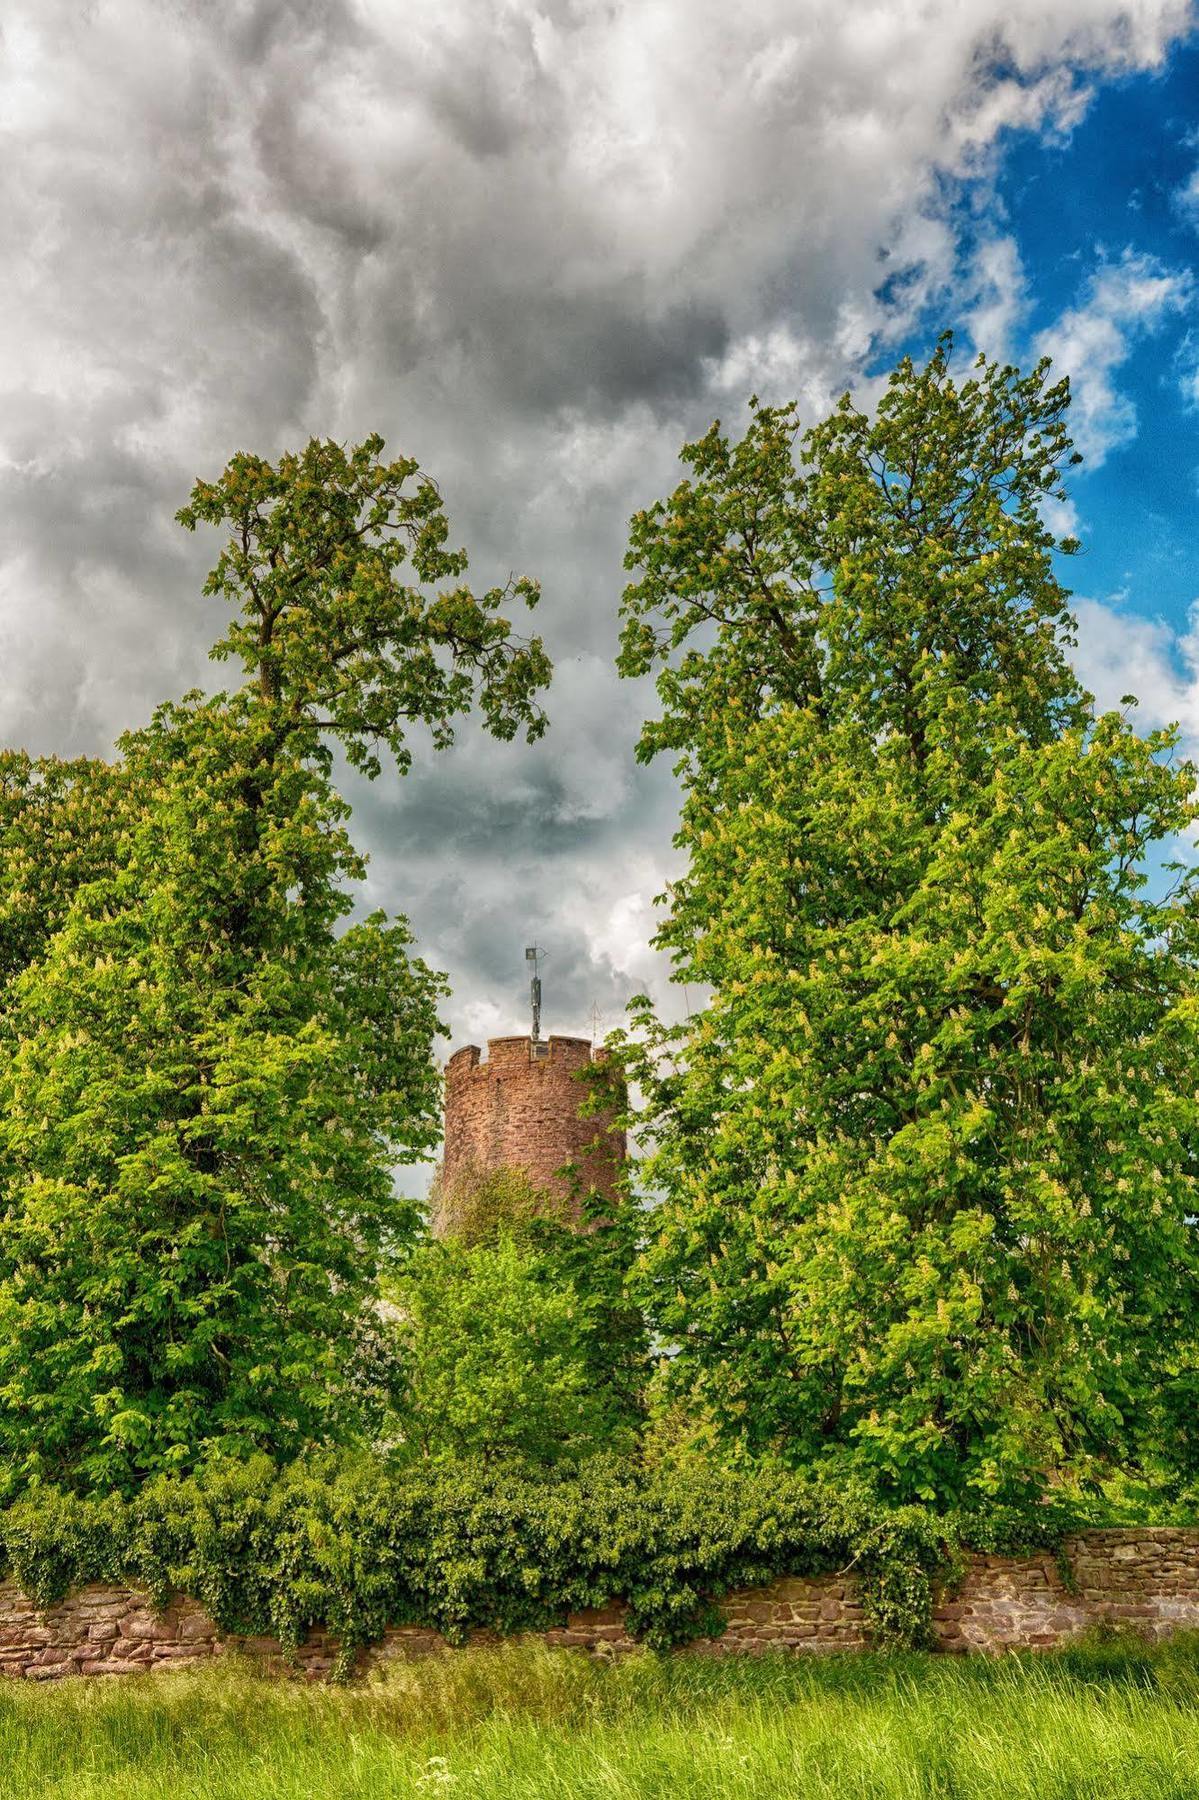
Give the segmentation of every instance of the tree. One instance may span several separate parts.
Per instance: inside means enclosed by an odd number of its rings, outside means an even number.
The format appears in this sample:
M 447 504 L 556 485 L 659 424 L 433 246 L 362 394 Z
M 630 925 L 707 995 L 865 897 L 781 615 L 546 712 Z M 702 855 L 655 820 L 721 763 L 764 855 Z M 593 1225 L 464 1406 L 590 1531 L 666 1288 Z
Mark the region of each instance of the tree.
M 547 1259 L 506 1232 L 484 1246 L 431 1240 L 415 1253 L 405 1279 L 394 1290 L 399 1309 L 400 1399 L 396 1411 L 398 1434 L 411 1453 L 436 1460 L 477 1457 L 485 1461 L 515 1459 L 546 1466 L 619 1446 L 620 1431 L 606 1387 L 594 1384 L 590 1338 L 594 1329 L 593 1306 L 570 1284 L 555 1280 Z
M 520 1169 L 501 1169 L 455 1185 L 452 1206 L 436 1212 L 439 1236 L 416 1245 L 402 1274 L 386 1291 L 398 1310 L 399 1370 L 396 1431 L 413 1453 L 436 1459 L 469 1455 L 491 1460 L 514 1458 L 545 1466 L 631 1445 L 641 1421 L 647 1362 L 644 1322 L 625 1292 L 633 1241 L 625 1216 L 591 1217 L 582 1232 L 575 1226 L 570 1204 L 540 1189 Z
M 263 1446 L 280 1456 L 369 1429 L 379 1399 L 368 1378 L 378 1274 L 413 1238 L 415 1210 L 395 1195 L 392 1165 L 421 1158 L 437 1140 L 438 1085 L 431 1049 L 444 982 L 411 955 L 407 924 L 377 915 L 346 925 L 363 865 L 344 828 L 348 809 L 331 785 L 331 737 L 368 773 L 377 773 L 379 743 L 406 761 L 405 731 L 421 722 L 443 743 L 476 692 L 492 731 L 542 730 L 534 695 L 549 668 L 539 644 L 516 645 L 492 595 L 427 595 L 398 579 L 407 546 L 419 583 L 461 577 L 465 558 L 441 550 L 448 530 L 431 483 L 402 495 L 416 465 L 377 463 L 377 438 L 349 454 L 320 444 L 278 466 L 236 457 L 218 484 L 198 486 L 184 521 L 229 519 L 234 531 L 207 588 L 235 600 L 246 617 L 216 649 L 244 652 L 251 677 L 240 693 L 187 697 L 123 740 L 115 844 L 84 863 L 44 942 L 21 945 L 0 1028 L 0 1484 L 51 1478 L 85 1487 L 131 1486 L 150 1472 Z
M 275 755 L 270 780 L 256 779 L 255 857 L 245 857 L 244 785 L 260 754 L 263 723 L 248 709 L 221 702 L 171 710 L 125 754 L 139 778 L 162 756 L 154 803 L 123 838 L 120 871 L 83 889 L 47 949 L 14 983 L 0 1075 L 6 1205 L 0 1226 L 0 1437 L 9 1484 L 45 1476 L 101 1487 L 258 1445 L 284 1455 L 359 1425 L 353 1353 L 380 1260 L 412 1236 L 414 1214 L 393 1192 L 391 1163 L 426 1154 L 437 1140 L 437 1078 L 429 1052 L 443 983 L 408 953 L 408 930 L 377 916 L 335 931 L 350 903 L 343 884 L 361 872 L 326 777 L 309 763 Z
M 644 1001 L 628 1054 L 656 1143 L 644 1174 L 664 1196 L 650 1227 L 641 1275 L 657 1324 L 676 1349 L 668 1382 L 741 1451 L 862 1469 L 894 1495 L 954 1502 L 979 1491 L 1019 1498 L 1065 1476 L 1088 1480 L 1147 1453 L 1163 1407 L 1186 1416 L 1199 1285 L 1194 1144 L 1198 983 L 1194 872 L 1161 862 L 1196 820 L 1193 768 L 1175 760 L 1172 733 L 1139 737 L 1123 715 L 1096 715 L 1065 660 L 1071 622 L 1042 511 L 1069 459 L 1066 385 L 982 361 L 959 383 L 945 341 L 924 369 L 900 363 L 873 419 L 848 402 L 799 441 L 794 410 L 754 406 L 744 439 L 731 445 L 717 427 L 683 454 L 694 475 L 633 523 L 621 667 L 630 675 L 656 667 L 664 717 L 646 727 L 642 754 L 675 749 L 685 794 L 679 841 L 687 860 L 659 934 L 681 980 L 712 991 L 703 1011 L 670 1030 Z
M 524 577 L 477 595 L 461 580 L 468 568 L 465 551 L 448 549 L 449 526 L 438 489 L 411 458 L 382 462 L 383 439 L 374 434 L 348 452 L 334 442 L 312 440 L 300 455 L 285 454 L 276 465 L 246 453 L 233 458 L 217 483 L 197 482 L 178 520 L 190 531 L 202 523 L 231 528 L 224 548 L 205 585 L 205 593 L 232 603 L 237 616 L 212 655 L 243 661 L 281 738 L 317 755 L 330 736 L 338 740 L 351 763 L 374 776 L 380 772 L 378 745 L 387 747 L 402 773 L 411 759 L 405 736 L 414 722 L 427 726 L 437 747 L 452 743 L 454 722 L 477 706 L 490 733 L 507 740 L 523 728 L 531 739 L 542 735 L 546 720 L 536 698 L 552 672 L 540 639 L 518 639 L 500 609 L 509 598 L 533 607 L 540 594 L 536 583 Z

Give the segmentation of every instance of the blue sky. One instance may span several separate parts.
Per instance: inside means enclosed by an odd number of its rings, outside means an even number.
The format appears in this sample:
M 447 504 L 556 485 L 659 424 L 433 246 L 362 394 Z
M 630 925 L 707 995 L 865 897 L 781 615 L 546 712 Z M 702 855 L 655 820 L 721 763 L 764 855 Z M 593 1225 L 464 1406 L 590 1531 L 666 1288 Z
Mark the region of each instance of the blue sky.
M 1136 408 L 1135 434 L 1112 448 L 1098 467 L 1085 466 L 1072 481 L 1086 554 L 1070 566 L 1069 579 L 1078 590 L 1098 599 L 1124 595 L 1128 606 L 1161 616 L 1180 629 L 1199 590 L 1199 567 L 1195 523 L 1199 507 L 1199 408 L 1193 380 L 1199 348 L 1199 195 L 1186 195 L 1199 163 L 1199 45 L 1177 47 L 1161 73 L 1135 75 L 1100 86 L 1079 124 L 1060 143 L 1014 132 L 1004 146 L 983 229 L 1011 234 L 1026 273 L 1028 313 L 1024 342 L 1048 331 L 1050 352 L 1055 324 L 1073 307 L 1085 307 L 1096 268 L 1133 254 L 1194 289 L 1140 324 L 1132 317 L 1126 323 L 1127 358 L 1114 374 L 1118 393 Z M 1184 392 L 1188 366 L 1193 392 Z

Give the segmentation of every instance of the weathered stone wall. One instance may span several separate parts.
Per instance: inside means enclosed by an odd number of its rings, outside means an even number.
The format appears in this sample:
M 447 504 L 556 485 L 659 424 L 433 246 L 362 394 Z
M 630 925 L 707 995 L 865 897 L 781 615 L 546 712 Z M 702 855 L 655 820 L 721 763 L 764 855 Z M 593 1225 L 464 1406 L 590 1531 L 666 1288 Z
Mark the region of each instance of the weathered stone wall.
M 580 1076 L 592 1063 L 592 1045 L 588 1039 L 551 1036 L 538 1057 L 528 1036 L 490 1039 L 486 1061 L 477 1046 L 467 1046 L 450 1057 L 445 1069 L 445 1141 L 441 1180 L 446 1193 L 473 1174 L 509 1168 L 525 1169 L 531 1180 L 562 1198 L 570 1198 L 572 1182 L 561 1173 L 565 1165 L 575 1164 L 582 1190 L 611 1196 L 626 1152 L 625 1135 L 612 1127 L 609 1116 L 579 1116 L 589 1090 Z
M 951 1651 L 1050 1647 L 1102 1622 L 1131 1627 L 1156 1639 L 1180 1628 L 1199 1629 L 1199 1530 L 1163 1529 L 1095 1530 L 1069 1539 L 1064 1548 L 1073 1576 L 1073 1593 L 1064 1583 L 1055 1558 L 1047 1554 L 1024 1558 L 972 1556 L 960 1589 L 941 1598 L 935 1621 L 939 1647 Z
M 933 1621 L 938 1648 L 950 1653 L 1052 1647 L 1103 1621 L 1131 1627 L 1153 1638 L 1181 1628 L 1199 1628 L 1199 1530 L 1090 1531 L 1069 1541 L 1065 1549 L 1074 1572 L 1076 1592 L 1067 1590 L 1052 1555 L 1017 1558 L 973 1556 L 957 1589 L 940 1596 Z M 11 1583 L 0 1585 L 0 1674 L 41 1680 L 76 1674 L 115 1674 L 172 1664 L 197 1663 L 236 1649 L 284 1666 L 278 1645 L 267 1639 L 223 1638 L 195 1602 L 179 1598 L 159 1617 L 143 1595 L 126 1589 L 91 1586 L 41 1613 Z M 765 1588 L 732 1594 L 722 1604 L 729 1626 L 724 1635 L 691 1646 L 710 1655 L 769 1650 L 820 1651 L 862 1649 L 866 1640 L 856 1580 L 846 1573 L 813 1578 L 785 1577 Z M 547 1643 L 612 1655 L 633 1649 L 620 1606 L 582 1613 L 544 1635 Z M 429 1653 L 445 1647 L 434 1631 L 402 1626 L 362 1657 L 362 1665 Z M 329 1674 L 337 1647 L 328 1633 L 317 1631 L 298 1652 L 299 1669 L 314 1679 Z

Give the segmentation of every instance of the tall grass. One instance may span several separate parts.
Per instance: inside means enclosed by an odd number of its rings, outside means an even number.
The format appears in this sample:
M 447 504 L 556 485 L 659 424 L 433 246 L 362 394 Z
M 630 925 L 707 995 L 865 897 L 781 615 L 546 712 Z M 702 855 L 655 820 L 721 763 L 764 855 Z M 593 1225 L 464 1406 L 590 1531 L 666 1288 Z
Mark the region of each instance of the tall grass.
M 399 1665 L 362 1688 L 341 1691 L 273 1681 L 231 1666 L 108 1682 L 0 1683 L 0 1797 L 83 1800 L 322 1800 L 443 1795 L 458 1800 L 562 1800 L 565 1796 L 626 1797 L 839 1800 L 1063 1800 L 1094 1796 L 1160 1800 L 1199 1796 L 1199 1639 L 1154 1651 L 1101 1646 L 1038 1659 L 835 1658 L 807 1660 L 639 1656 L 610 1666 L 574 1653 L 520 1645 Z

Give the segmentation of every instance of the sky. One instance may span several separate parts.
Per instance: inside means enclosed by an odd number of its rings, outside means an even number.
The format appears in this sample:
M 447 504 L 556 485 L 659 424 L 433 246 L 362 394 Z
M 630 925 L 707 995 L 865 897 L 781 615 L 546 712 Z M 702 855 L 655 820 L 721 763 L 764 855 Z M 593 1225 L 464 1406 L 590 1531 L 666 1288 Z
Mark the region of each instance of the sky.
M 653 696 L 613 672 L 628 516 L 673 486 L 679 446 L 719 416 L 736 428 L 752 391 L 818 418 L 847 387 L 866 404 L 899 354 L 925 355 L 946 326 L 961 346 L 1026 363 L 1045 353 L 1074 382 L 1074 433 L 1086 459 L 1060 520 L 1085 546 L 1065 571 L 1077 597 L 1079 670 L 1102 702 L 1135 691 L 1146 726 L 1174 719 L 1199 754 L 1199 31 L 1182 0 L 616 0 L 4 0 L 0 39 L 0 738 L 40 753 L 103 753 L 163 697 L 222 680 L 204 654 L 223 628 L 199 590 L 219 541 L 172 523 L 196 476 L 214 477 L 237 450 L 272 456 L 317 434 L 353 443 L 374 429 L 436 477 L 479 585 L 528 572 L 544 585 L 538 622 L 557 667 L 542 744 L 499 746 L 469 728 L 439 756 L 420 745 L 411 775 L 350 784 L 358 836 L 372 854 L 365 904 L 408 914 L 425 958 L 449 973 L 448 1044 L 525 1027 L 525 944 L 543 945 L 546 1029 L 610 1030 L 641 989 L 678 1008 L 651 942 L 655 897 L 671 874 L 676 798 L 667 768 L 639 769 L 631 748 Z

